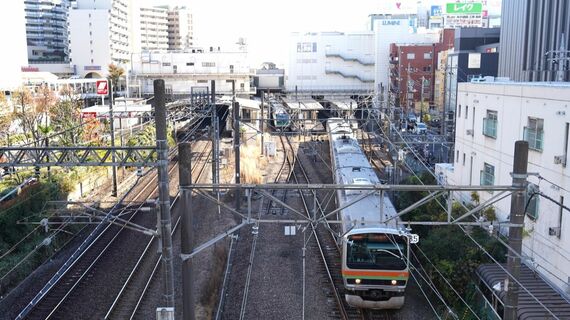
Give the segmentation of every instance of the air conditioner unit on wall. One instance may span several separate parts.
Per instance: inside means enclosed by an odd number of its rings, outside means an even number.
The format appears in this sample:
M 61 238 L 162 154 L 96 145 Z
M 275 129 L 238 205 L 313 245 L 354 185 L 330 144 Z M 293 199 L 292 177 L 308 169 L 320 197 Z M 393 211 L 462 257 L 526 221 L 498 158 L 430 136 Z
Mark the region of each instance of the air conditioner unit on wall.
M 559 164 L 566 165 L 566 156 L 562 155 L 560 156 L 554 156 L 554 164 Z
M 549 230 L 549 235 L 551 236 L 555 236 L 560 237 L 561 229 L 560 227 L 550 227 Z
M 474 134 L 474 130 L 472 129 L 467 129 L 466 132 L 467 135 L 471 135 L 472 137 Z

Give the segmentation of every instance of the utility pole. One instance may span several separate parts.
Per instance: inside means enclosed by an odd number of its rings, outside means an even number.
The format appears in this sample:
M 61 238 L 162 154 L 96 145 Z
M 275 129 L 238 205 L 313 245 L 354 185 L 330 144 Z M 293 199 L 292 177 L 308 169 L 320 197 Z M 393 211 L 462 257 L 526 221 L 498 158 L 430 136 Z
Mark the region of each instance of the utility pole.
M 220 145 L 219 126 L 219 121 L 217 113 L 216 100 L 215 96 L 216 92 L 215 84 L 215 80 L 211 80 L 211 126 L 213 147 L 212 172 L 212 184 L 219 184 L 219 149 Z M 213 191 L 216 196 L 218 193 L 218 189 L 214 187 Z
M 261 108 L 260 106 L 261 112 L 260 130 L 261 134 L 261 145 L 260 147 L 261 151 L 261 155 L 265 154 L 264 153 L 264 92 L 262 89 L 261 94 Z
M 422 76 L 421 81 L 421 95 L 420 112 L 420 118 L 419 122 L 423 122 L 423 116 L 424 98 L 424 90 L 425 76 Z
M 406 70 L 406 115 L 410 114 L 410 109 L 409 111 L 410 105 L 410 64 L 408 61 L 408 67 Z M 412 99 L 412 104 L 413 102 L 413 97 Z
M 240 145 L 239 110 L 239 105 L 236 101 L 235 90 L 235 80 L 232 80 L 232 98 L 233 124 L 234 144 L 235 166 L 235 183 L 240 185 Z M 240 211 L 240 201 L 241 193 L 239 187 L 236 191 L 236 210 Z
M 158 182 L 159 198 L 158 202 L 161 218 L 162 250 L 162 264 L 164 275 L 164 301 L 169 309 L 174 313 L 175 302 L 174 295 L 173 263 L 172 239 L 171 234 L 172 227 L 171 222 L 170 201 L 168 167 L 169 162 L 168 155 L 167 132 L 167 121 L 165 97 L 165 84 L 163 79 L 158 79 L 153 82 L 154 88 L 154 105 L 156 129 L 156 134 L 158 161 Z
M 504 320 L 515 320 L 518 318 L 517 314 L 519 294 L 519 286 L 517 282 L 519 280 L 521 263 L 520 255 L 522 248 L 522 243 L 523 229 L 525 210 L 525 193 L 524 189 L 513 193 L 511 200 L 510 223 L 520 225 L 509 227 L 508 245 L 513 249 L 508 251 L 507 264 L 507 269 L 512 278 L 507 274 L 505 287 L 507 291 L 504 308 Z M 512 178 L 512 186 L 518 188 L 527 187 L 528 141 L 516 141 L 515 145 Z
M 192 182 L 192 163 L 191 158 L 192 154 L 191 143 L 185 142 L 180 144 L 179 149 L 179 184 L 182 213 L 181 234 L 181 254 L 190 254 L 193 249 L 194 227 L 193 221 L 192 198 L 192 192 L 191 188 Z M 192 286 L 194 282 L 194 276 L 192 264 L 192 258 L 182 261 L 182 270 L 183 316 L 184 320 L 195 320 L 194 298 L 194 294 Z
M 109 111 L 110 127 L 111 147 L 114 148 L 115 146 L 115 133 L 114 126 L 113 105 L 114 101 L 113 96 L 114 85 L 111 79 L 108 79 L 109 93 Z M 117 167 L 112 165 L 112 196 L 116 198 L 118 194 L 117 173 Z M 112 161 L 115 162 L 115 152 L 112 155 Z

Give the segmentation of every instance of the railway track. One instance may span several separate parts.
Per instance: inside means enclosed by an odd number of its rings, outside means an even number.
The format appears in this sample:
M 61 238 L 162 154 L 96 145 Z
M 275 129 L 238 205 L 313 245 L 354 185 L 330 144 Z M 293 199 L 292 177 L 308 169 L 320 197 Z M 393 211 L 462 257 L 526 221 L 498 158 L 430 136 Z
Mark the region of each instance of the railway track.
M 108 224 L 100 233 L 71 266 L 59 281 L 37 304 L 26 317 L 28 319 L 43 319 L 58 318 L 57 313 L 60 308 L 80 284 L 89 274 L 122 232 L 126 229 L 124 225 L 120 226 L 113 224 Z M 156 177 L 150 177 L 136 194 L 131 201 L 146 199 L 155 191 L 157 187 L 150 189 L 153 184 L 156 185 Z M 116 215 L 122 216 L 126 221 L 131 222 L 137 216 L 135 212 L 124 215 L 126 211 L 122 210 Z M 176 165 L 170 167 L 169 173 L 175 169 Z M 142 208 L 144 204 L 141 204 L 138 209 Z
M 151 250 L 158 247 L 157 237 L 152 237 L 147 243 L 144 250 L 133 267 L 128 277 L 105 314 L 104 319 L 133 319 L 138 311 L 145 296 L 160 267 L 160 263 L 163 255 Z M 192 175 L 196 181 L 200 179 L 204 172 L 208 162 L 212 155 L 211 146 L 211 142 L 207 142 L 201 152 L 198 159 L 193 161 Z M 174 236 L 178 229 L 182 217 L 178 216 L 172 230 L 171 236 Z M 179 192 L 171 204 L 171 210 L 179 198 Z
M 334 234 L 332 232 L 319 228 L 315 225 L 311 223 L 311 229 L 321 258 L 323 262 L 323 270 L 327 280 L 327 283 L 330 287 L 330 296 L 336 302 L 337 310 L 330 316 L 344 320 L 355 319 L 361 319 L 362 317 L 360 310 L 352 308 L 347 305 L 343 295 L 344 289 L 341 274 L 341 264 L 340 249 L 336 243 Z M 296 184 L 303 183 L 309 184 L 310 180 L 304 168 L 299 155 L 294 153 L 294 147 L 287 136 L 284 142 L 282 137 L 282 143 L 286 143 L 292 155 L 293 159 L 288 161 L 298 164 L 293 167 L 291 177 Z M 300 191 L 302 203 L 307 216 L 311 216 L 311 210 L 309 209 L 306 192 Z M 322 209 L 316 192 L 312 192 L 313 201 L 316 206 L 314 211 L 320 211 L 316 208 Z M 299 174 L 294 170 L 298 167 Z
M 126 222 L 132 222 L 151 228 L 157 219 L 148 215 L 139 215 L 147 199 L 152 197 L 157 192 L 157 174 L 143 177 L 142 184 L 136 184 L 130 192 L 135 191 L 134 195 L 129 197 L 128 204 L 116 214 L 126 221 L 121 225 L 108 223 L 67 269 L 59 280 L 36 304 L 27 314 L 21 314 L 17 318 L 36 319 L 60 319 L 65 318 L 75 311 L 82 310 L 80 305 L 66 306 L 66 301 L 77 296 L 76 289 L 82 286 L 86 287 L 91 280 L 99 272 L 110 273 L 108 268 L 103 267 L 105 263 L 113 265 L 116 261 L 105 261 L 113 259 L 108 256 L 117 243 L 127 237 L 123 231 L 127 229 Z M 105 292 L 113 291 L 114 285 L 120 282 L 105 274 L 106 284 L 96 283 L 93 287 L 99 288 Z M 132 255 L 123 255 L 121 257 L 122 264 L 127 264 L 134 259 Z M 178 168 L 177 160 L 173 162 L 168 171 L 169 176 Z M 133 243 L 129 251 L 137 252 L 140 248 L 140 243 Z M 101 303 L 101 301 L 87 301 L 82 303 L 93 306 L 92 302 Z M 171 151 L 171 162 L 175 157 L 175 150 Z M 112 273 L 120 273 L 114 267 Z M 137 210 L 131 210 L 134 203 Z M 121 278 L 121 274 L 114 276 Z M 130 207 L 130 212 L 125 211 Z

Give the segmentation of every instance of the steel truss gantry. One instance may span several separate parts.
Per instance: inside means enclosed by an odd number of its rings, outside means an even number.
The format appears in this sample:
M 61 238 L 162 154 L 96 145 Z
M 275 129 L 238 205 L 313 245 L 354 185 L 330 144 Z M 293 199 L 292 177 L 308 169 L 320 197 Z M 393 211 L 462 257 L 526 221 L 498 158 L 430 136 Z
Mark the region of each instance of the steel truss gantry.
M 194 184 L 190 186 L 180 186 L 181 190 L 190 191 L 242 218 L 242 222 L 194 248 L 191 253 L 180 255 L 183 261 L 190 259 L 198 253 L 235 232 L 245 226 L 260 223 L 269 223 L 303 225 L 330 224 L 339 224 L 344 222 L 333 218 L 335 214 L 371 195 L 378 194 L 383 198 L 388 191 L 409 192 L 430 192 L 425 197 L 398 212 L 396 216 L 388 220 L 395 219 L 404 215 L 441 196 L 447 196 L 448 206 L 446 210 L 448 220 L 442 221 L 412 221 L 402 222 L 402 226 L 419 225 L 453 225 L 476 226 L 488 228 L 498 223 L 491 221 L 482 221 L 468 222 L 462 221 L 492 204 L 520 191 L 526 190 L 526 186 L 515 186 L 511 185 L 499 186 L 419 185 L 386 185 L 382 184 L 370 185 L 313 184 Z M 290 206 L 272 194 L 272 190 L 291 190 L 302 192 L 328 191 L 332 193 L 339 190 L 360 191 L 360 195 L 348 203 L 322 215 L 310 217 L 298 210 Z M 251 198 L 253 194 L 260 195 L 286 208 L 298 217 L 298 219 L 258 219 L 252 217 Z M 476 191 L 499 192 L 494 196 L 457 218 L 453 218 L 451 212 L 451 204 L 453 200 L 453 193 L 462 191 Z M 247 214 L 244 214 L 212 196 L 208 193 L 214 190 L 225 192 L 238 189 L 243 190 L 248 198 Z M 522 227 L 522 224 L 516 224 L 509 222 L 500 222 L 500 227 Z M 364 222 L 380 222 L 378 221 L 353 221 L 354 225 Z M 379 212 L 379 217 L 383 216 Z

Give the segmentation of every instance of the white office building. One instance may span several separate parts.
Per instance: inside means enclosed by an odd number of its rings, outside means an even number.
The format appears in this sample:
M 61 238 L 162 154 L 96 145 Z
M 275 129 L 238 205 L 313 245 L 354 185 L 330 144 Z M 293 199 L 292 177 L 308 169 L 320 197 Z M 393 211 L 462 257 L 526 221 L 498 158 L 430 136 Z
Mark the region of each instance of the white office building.
M 0 79 L 0 90 L 6 91 L 14 89 L 21 85 L 22 79 L 22 67 L 27 66 L 28 62 L 26 39 L 26 27 L 24 1 L 7 1 L 3 3 L 2 11 L 0 11 L 0 29 L 4 31 L 3 36 L 7 49 L 2 51 L 2 59 L 0 59 L 0 69 L 2 73 Z
M 140 14 L 137 5 L 138 1 L 126 0 L 78 0 L 69 14 L 69 21 L 70 61 L 75 67 L 75 73 L 80 76 L 93 78 L 106 76 L 108 64 L 113 63 L 119 65 L 123 65 L 129 62 L 131 52 L 141 51 L 133 36 L 133 30 L 137 30 L 135 16 Z
M 255 93 L 255 88 L 251 85 L 255 71 L 249 68 L 247 61 L 247 51 L 207 51 L 197 48 L 182 52 L 144 52 L 133 55 L 129 80 L 130 95 L 135 96 L 153 94 L 153 81 L 160 78 L 165 80 L 167 93 L 182 95 L 190 94 L 194 90 L 202 90 L 206 87 L 210 88 L 210 80 L 216 80 L 216 92 L 220 94 L 230 94 L 232 90 L 232 81 L 235 81 L 236 93 L 241 96 L 248 96 Z
M 374 33 L 366 31 L 357 33 L 327 32 L 300 34 L 302 33 L 293 33 L 290 38 L 289 49 L 289 64 L 286 70 L 287 74 L 286 91 L 291 92 L 299 91 L 304 92 L 318 92 L 341 91 L 366 92 L 372 91 L 374 87 Z
M 168 9 L 156 7 L 141 7 L 140 10 L 140 46 L 141 50 L 161 50 L 165 51 L 169 49 L 168 17 L 169 15 Z
M 455 150 L 453 167 L 442 171 L 440 182 L 455 185 L 510 185 L 512 181 L 511 173 L 513 169 L 514 145 L 516 140 L 525 140 L 529 142 L 528 173 L 537 173 L 541 176 L 532 174 L 528 177 L 531 187 L 536 188 L 542 195 L 528 196 L 525 219 L 525 230 L 523 240 L 523 253 L 526 264 L 535 269 L 561 290 L 569 292 L 570 266 L 570 213 L 557 204 L 570 204 L 570 170 L 568 166 L 568 152 L 570 117 L 570 83 L 540 83 L 491 82 L 489 83 L 459 83 L 457 99 Z M 510 209 L 510 196 L 494 204 L 498 221 L 507 221 Z M 494 195 L 488 192 L 479 192 L 481 204 Z M 470 199 L 470 194 L 463 194 L 461 198 L 466 202 Z

